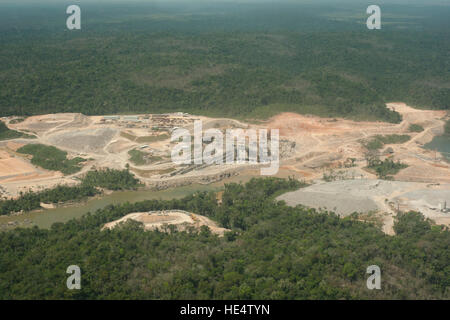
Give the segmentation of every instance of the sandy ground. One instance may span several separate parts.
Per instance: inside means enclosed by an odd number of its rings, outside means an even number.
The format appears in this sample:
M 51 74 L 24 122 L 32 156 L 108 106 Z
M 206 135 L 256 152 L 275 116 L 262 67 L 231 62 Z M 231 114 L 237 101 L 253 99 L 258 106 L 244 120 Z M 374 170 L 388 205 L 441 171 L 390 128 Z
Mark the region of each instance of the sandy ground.
M 16 198 L 20 192 L 26 192 L 31 189 L 35 191 L 55 186 L 62 183 L 69 184 L 72 182 L 63 177 L 62 173 L 49 171 L 36 167 L 30 163 L 28 159 L 19 155 L 14 151 L 24 144 L 21 144 L 9 142 L 0 144 L 0 198 Z
M 202 226 L 208 226 L 212 233 L 223 236 L 225 231 L 230 231 L 226 229 L 218 227 L 215 222 L 203 216 L 179 210 L 168 210 L 166 211 L 157 211 L 133 213 L 127 215 L 119 219 L 105 224 L 102 229 L 112 229 L 121 224 L 131 219 L 143 223 L 145 230 L 154 230 L 158 229 L 165 232 L 165 226 L 171 225 L 175 225 L 180 232 L 191 226 L 198 229 Z

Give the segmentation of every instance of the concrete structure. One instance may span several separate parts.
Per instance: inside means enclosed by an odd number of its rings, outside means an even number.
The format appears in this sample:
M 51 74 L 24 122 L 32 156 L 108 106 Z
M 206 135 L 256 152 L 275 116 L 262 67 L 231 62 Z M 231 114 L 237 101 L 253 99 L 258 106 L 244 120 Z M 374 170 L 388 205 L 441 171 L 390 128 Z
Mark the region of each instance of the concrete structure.
M 111 115 L 109 116 L 105 116 L 104 115 L 103 120 L 119 120 L 120 118 L 120 116 L 115 115 Z
M 137 116 L 124 116 L 123 119 L 123 121 L 130 122 L 140 122 L 139 117 Z
M 444 213 L 450 213 L 450 208 L 447 208 L 447 201 L 446 201 L 439 203 L 439 210 Z

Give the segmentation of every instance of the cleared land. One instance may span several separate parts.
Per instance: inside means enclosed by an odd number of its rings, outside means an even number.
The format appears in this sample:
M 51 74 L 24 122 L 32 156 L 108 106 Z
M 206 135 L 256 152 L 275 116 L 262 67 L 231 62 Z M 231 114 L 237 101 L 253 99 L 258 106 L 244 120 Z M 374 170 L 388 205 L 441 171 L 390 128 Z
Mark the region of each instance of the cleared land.
M 177 231 L 183 231 L 190 227 L 194 227 L 195 229 L 199 229 L 203 226 L 207 226 L 211 232 L 220 236 L 223 236 L 225 231 L 230 231 L 227 229 L 218 227 L 216 223 L 209 219 L 203 216 L 179 210 L 169 210 L 165 211 L 157 211 L 134 213 L 129 214 L 117 220 L 108 223 L 104 225 L 103 229 L 112 229 L 129 220 L 134 220 L 143 223 L 145 230 L 153 231 L 157 229 L 161 231 L 168 232 L 169 230 L 167 226 L 171 225 L 176 226 Z
M 310 207 L 332 211 L 343 216 L 349 215 L 354 212 L 365 212 L 376 211 L 378 208 L 376 202 L 366 194 L 358 195 L 348 192 L 350 188 L 340 189 L 343 183 L 352 183 L 358 180 L 349 180 L 344 182 L 342 181 L 316 185 L 293 192 L 287 193 L 277 198 L 277 200 L 284 200 L 288 205 L 295 206 L 299 204 Z
M 81 153 L 102 153 L 105 146 L 109 144 L 111 140 L 116 134 L 117 130 L 110 128 L 99 128 L 97 129 L 89 129 L 65 132 L 57 132 L 47 136 L 47 141 L 51 144 L 65 149 L 69 149 Z

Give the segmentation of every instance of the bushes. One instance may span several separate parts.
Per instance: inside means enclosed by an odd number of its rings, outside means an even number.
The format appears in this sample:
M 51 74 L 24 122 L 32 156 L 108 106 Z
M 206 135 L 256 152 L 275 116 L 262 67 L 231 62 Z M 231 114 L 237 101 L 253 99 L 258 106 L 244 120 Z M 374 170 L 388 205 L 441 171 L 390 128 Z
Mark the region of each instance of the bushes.
M 368 141 L 363 141 L 364 146 L 369 150 L 376 150 L 380 149 L 386 144 L 401 144 L 406 142 L 410 140 L 412 138 L 408 135 L 404 135 L 392 134 L 390 135 L 376 135 Z
M 40 144 L 28 144 L 18 149 L 17 152 L 32 155 L 31 163 L 38 166 L 48 170 L 59 171 L 66 175 L 73 174 L 81 170 L 82 167 L 78 164 L 85 161 L 85 159 L 78 157 L 71 159 L 67 159 L 67 152 L 60 150 L 53 146 L 48 146 Z
M 18 131 L 10 130 L 5 124 L 5 123 L 0 120 L 0 141 L 3 140 L 15 139 L 20 138 L 25 138 L 27 139 L 31 138 L 35 138 L 35 136 L 28 135 Z
M 424 130 L 424 129 L 421 125 L 415 124 L 411 124 L 408 129 L 411 132 L 423 132 Z
M 396 217 L 394 225 L 394 230 L 397 235 L 408 237 L 420 237 L 422 236 L 431 230 L 431 227 L 429 219 L 425 219 L 423 215 L 419 212 L 409 211 L 411 212 L 404 213 L 400 212 Z
M 394 178 L 390 175 L 394 175 L 397 173 L 402 169 L 403 169 L 409 166 L 398 161 L 396 162 L 390 159 L 386 159 L 383 161 L 376 159 L 371 161 L 370 162 L 368 168 L 373 169 L 376 173 L 378 178 L 383 179 L 391 180 Z
M 93 196 L 99 193 L 94 187 L 83 185 L 74 187 L 64 186 L 58 186 L 54 188 L 38 192 L 29 192 L 20 194 L 19 198 L 12 200 L 0 200 L 0 215 L 10 214 L 11 212 L 28 211 L 39 209 L 41 202 L 46 203 L 54 203 L 54 204 L 66 202 L 70 200 L 74 201 L 83 199 L 87 197 Z
M 148 161 L 145 157 L 149 155 L 139 150 L 133 149 L 134 150 L 130 150 L 128 153 L 130 156 L 130 161 L 134 164 L 139 166 L 144 165 L 148 163 Z
M 139 180 L 134 177 L 128 170 L 116 170 L 107 168 L 106 170 L 100 170 L 90 171 L 83 177 L 82 182 L 83 185 L 93 186 L 103 188 L 110 190 L 125 190 L 136 189 L 139 184 Z

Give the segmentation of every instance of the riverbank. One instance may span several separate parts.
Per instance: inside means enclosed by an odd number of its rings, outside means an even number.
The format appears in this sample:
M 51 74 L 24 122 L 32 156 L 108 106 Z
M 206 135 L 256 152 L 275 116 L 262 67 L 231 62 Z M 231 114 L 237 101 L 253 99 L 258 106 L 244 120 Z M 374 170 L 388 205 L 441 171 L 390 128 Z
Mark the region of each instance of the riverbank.
M 240 182 L 248 182 L 253 176 L 242 175 L 244 176 L 233 176 L 228 179 L 206 185 L 202 184 L 195 184 L 162 190 L 148 189 L 141 188 L 135 191 L 123 191 L 109 192 L 93 197 L 81 202 L 65 204 L 52 209 L 41 209 L 23 213 L 19 215 L 0 216 L 0 230 L 6 230 L 18 227 L 30 227 L 37 226 L 40 228 L 50 228 L 53 223 L 60 222 L 64 223 L 72 219 L 79 218 L 89 212 L 94 213 L 98 210 L 110 205 L 117 205 L 126 202 L 134 203 L 140 201 L 155 199 L 167 200 L 172 199 L 179 199 L 196 192 L 207 191 L 218 191 L 223 190 L 225 183 Z
M 444 133 L 441 135 L 434 136 L 432 140 L 428 143 L 424 145 L 424 148 L 436 151 L 440 153 L 446 161 L 450 163 L 450 119 L 448 119 L 444 127 Z

